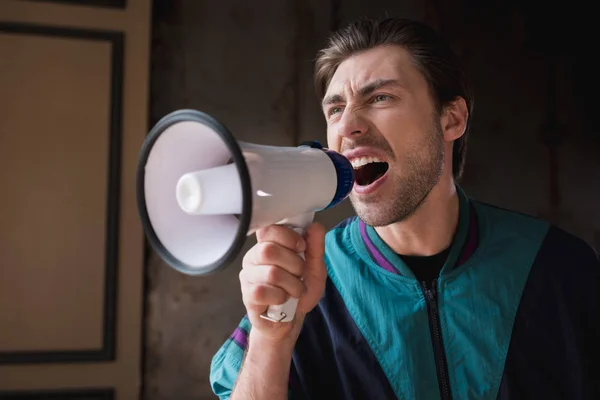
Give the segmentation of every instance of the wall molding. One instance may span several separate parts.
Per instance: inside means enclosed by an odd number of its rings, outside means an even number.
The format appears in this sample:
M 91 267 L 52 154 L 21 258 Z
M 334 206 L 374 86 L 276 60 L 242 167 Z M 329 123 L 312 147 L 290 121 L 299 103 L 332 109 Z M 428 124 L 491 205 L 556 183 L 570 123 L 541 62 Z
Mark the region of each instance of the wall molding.
M 78 6 L 89 6 L 105 8 L 112 8 L 125 9 L 127 6 L 127 0 L 27 0 L 32 2 L 51 3 L 66 4 Z
M 118 255 L 121 164 L 122 118 L 124 55 L 124 36 L 122 32 L 99 30 L 66 28 L 16 22 L 0 22 L 0 34 L 29 35 L 68 38 L 107 42 L 111 44 L 111 78 L 109 136 L 108 182 L 106 203 L 105 242 L 105 277 L 103 323 L 102 347 L 98 349 L 53 351 L 28 351 L 0 352 L 0 364 L 26 364 L 110 361 L 115 359 L 116 343 L 116 320 L 118 280 L 117 273 Z M 101 400 L 107 397 L 96 397 Z
M 87 388 L 85 389 L 69 389 L 35 390 L 1 391 L 0 392 L 0 399 L 5 400 L 114 400 L 115 396 L 114 388 Z

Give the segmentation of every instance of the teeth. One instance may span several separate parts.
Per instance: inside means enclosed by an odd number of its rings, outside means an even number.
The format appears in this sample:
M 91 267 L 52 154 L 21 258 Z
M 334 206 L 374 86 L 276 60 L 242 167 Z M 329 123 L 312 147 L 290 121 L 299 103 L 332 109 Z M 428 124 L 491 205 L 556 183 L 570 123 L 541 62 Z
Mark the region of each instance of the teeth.
M 361 167 L 369 163 L 380 162 L 382 162 L 379 158 L 370 156 L 366 156 L 364 157 L 352 158 L 351 163 L 354 169 L 360 168 Z

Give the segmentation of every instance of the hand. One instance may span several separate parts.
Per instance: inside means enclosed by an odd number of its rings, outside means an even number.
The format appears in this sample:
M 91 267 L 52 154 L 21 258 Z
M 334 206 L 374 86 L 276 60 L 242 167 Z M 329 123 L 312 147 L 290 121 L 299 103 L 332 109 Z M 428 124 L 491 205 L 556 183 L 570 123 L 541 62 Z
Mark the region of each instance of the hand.
M 294 343 L 305 315 L 317 305 L 324 291 L 327 274 L 324 259 L 324 242 L 325 228 L 316 222 L 308 227 L 304 238 L 290 228 L 285 226 L 273 225 L 258 230 L 256 234 L 258 243 L 248 251 L 244 257 L 240 280 L 243 300 L 252 326 L 252 331 L 271 341 L 281 341 L 290 340 Z M 288 323 L 275 323 L 259 317 L 271 305 L 283 304 L 290 296 L 299 299 L 297 310 L 294 320 Z M 305 262 L 297 253 L 305 252 Z

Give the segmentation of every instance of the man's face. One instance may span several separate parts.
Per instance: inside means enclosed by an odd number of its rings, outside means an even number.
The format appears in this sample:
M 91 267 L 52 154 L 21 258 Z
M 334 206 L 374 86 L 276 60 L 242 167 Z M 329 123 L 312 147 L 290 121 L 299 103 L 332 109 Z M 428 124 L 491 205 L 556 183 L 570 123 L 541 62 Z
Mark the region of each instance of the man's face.
M 373 226 L 383 226 L 406 219 L 416 210 L 439 180 L 444 167 L 444 141 L 438 117 L 425 79 L 416 68 L 410 55 L 405 49 L 397 46 L 377 47 L 354 56 L 341 63 L 333 77 L 323 101 L 323 108 L 328 128 L 328 147 L 349 157 L 355 169 L 356 182 L 350 198 L 357 215 L 366 223 Z

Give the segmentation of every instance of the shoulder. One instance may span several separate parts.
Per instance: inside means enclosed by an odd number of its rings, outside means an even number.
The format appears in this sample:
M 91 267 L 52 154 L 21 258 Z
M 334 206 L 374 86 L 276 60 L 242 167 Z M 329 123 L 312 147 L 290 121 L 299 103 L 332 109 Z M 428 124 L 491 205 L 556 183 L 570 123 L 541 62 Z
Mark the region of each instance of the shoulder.
M 493 204 L 471 199 L 470 200 L 482 222 L 483 227 L 495 235 L 501 237 L 507 234 L 512 236 L 517 235 L 522 239 L 530 238 L 535 239 L 542 239 L 547 234 L 550 224 L 547 220 L 529 214 L 506 208 Z
M 538 262 L 551 266 L 562 271 L 565 276 L 573 276 L 581 281 L 585 279 L 594 279 L 597 285 L 600 278 L 600 257 L 597 250 L 591 246 L 588 242 L 558 226 L 554 225 L 550 225 L 548 232 L 544 239 L 538 255 Z
M 483 213 L 483 224 L 487 224 L 486 230 L 497 242 L 511 237 L 511 243 L 517 247 L 524 247 L 534 243 L 537 249 L 534 263 L 534 267 L 543 267 L 545 274 L 571 275 L 577 271 L 585 276 L 598 278 L 600 271 L 600 264 L 598 252 L 582 238 L 542 218 L 478 201 L 472 201 L 478 213 Z
M 566 337 L 574 334 L 581 338 L 587 336 L 591 337 L 600 334 L 600 326 L 598 318 L 600 311 L 600 262 L 597 251 L 583 239 L 555 225 L 551 224 L 532 265 L 521 301 L 520 313 L 527 327 L 533 325 L 532 319 L 536 318 L 539 324 L 556 329 Z

